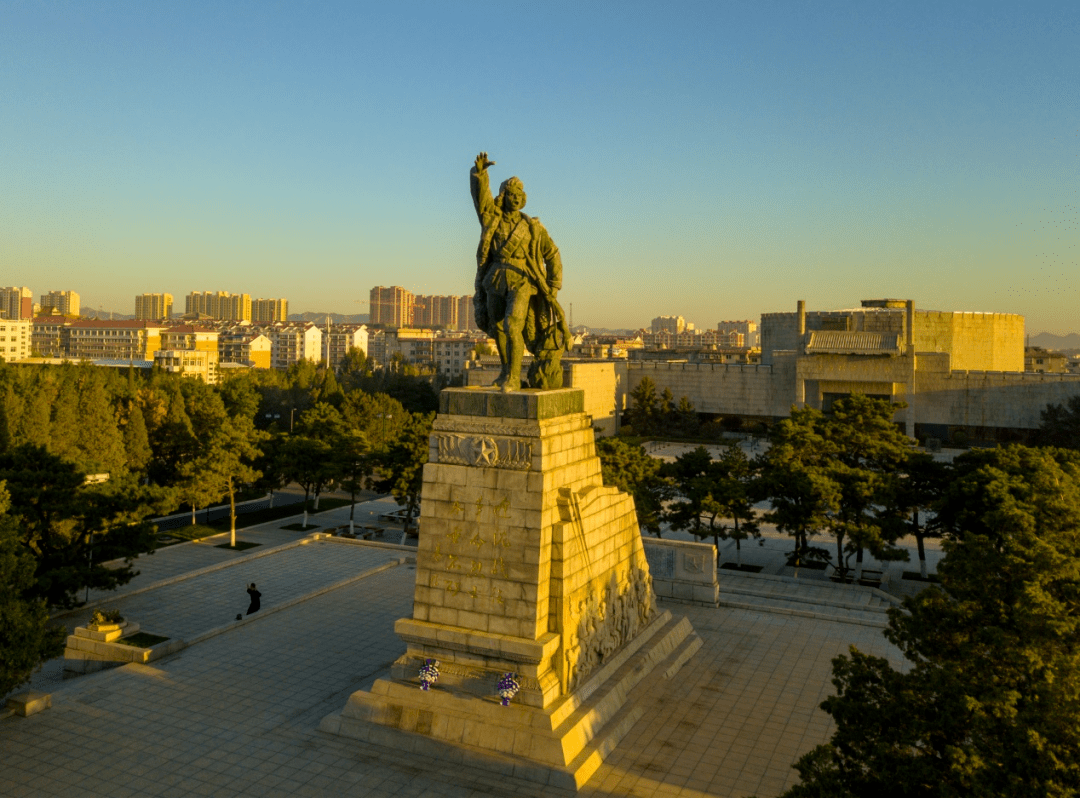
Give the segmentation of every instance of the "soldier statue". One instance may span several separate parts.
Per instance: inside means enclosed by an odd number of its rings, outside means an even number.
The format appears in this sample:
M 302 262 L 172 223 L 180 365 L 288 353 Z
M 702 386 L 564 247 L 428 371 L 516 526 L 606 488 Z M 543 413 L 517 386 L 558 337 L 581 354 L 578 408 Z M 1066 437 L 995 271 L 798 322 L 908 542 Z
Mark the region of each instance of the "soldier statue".
M 520 390 L 522 360 L 526 348 L 535 357 L 528 373 L 528 385 L 533 388 L 549 389 L 562 387 L 561 355 L 570 347 L 571 334 L 556 296 L 562 284 L 562 267 L 559 251 L 540 221 L 521 212 L 527 201 L 521 179 L 513 176 L 502 183 L 497 197 L 492 198 L 487 170 L 495 163 L 482 151 L 477 157 L 470 174 L 471 193 L 482 230 L 477 256 L 474 307 L 477 327 L 495 339 L 502 366 L 496 385 L 504 391 Z

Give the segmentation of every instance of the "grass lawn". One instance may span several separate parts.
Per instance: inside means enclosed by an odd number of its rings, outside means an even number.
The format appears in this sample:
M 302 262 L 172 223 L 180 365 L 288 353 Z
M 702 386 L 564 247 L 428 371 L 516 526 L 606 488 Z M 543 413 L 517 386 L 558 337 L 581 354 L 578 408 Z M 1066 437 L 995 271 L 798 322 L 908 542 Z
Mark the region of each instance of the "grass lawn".
M 117 640 L 118 643 L 140 648 L 148 648 L 168 640 L 168 637 L 141 632 L 137 632 L 136 634 Z

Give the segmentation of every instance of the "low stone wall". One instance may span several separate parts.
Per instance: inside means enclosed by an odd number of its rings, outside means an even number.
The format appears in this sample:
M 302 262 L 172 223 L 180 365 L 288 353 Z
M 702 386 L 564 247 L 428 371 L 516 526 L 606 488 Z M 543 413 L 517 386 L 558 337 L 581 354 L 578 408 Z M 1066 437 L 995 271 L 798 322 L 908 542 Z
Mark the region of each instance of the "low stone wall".
M 658 598 L 715 607 L 719 600 L 719 587 L 716 564 L 716 547 L 712 544 L 644 538 L 645 555 L 649 565 L 654 592 Z

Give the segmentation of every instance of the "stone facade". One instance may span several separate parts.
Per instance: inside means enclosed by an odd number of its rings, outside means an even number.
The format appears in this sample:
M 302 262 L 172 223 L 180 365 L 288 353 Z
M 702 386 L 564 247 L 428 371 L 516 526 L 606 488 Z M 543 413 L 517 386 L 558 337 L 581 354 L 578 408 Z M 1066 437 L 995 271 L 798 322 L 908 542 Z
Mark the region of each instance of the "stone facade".
M 656 667 L 673 674 L 701 645 L 687 622 L 657 609 L 632 498 L 603 484 L 582 389 L 512 392 L 462 388 L 444 390 L 432 434 L 430 460 L 424 470 L 413 616 L 398 620 L 394 630 L 407 644 L 407 651 L 394 665 L 391 680 L 378 680 L 370 692 L 354 693 L 342 714 L 324 720 L 324 730 L 377 741 L 380 726 L 521 758 L 522 775 L 568 786 L 582 785 L 629 726 L 625 719 L 637 716 L 631 692 Z M 510 708 L 497 707 L 495 684 L 504 673 L 517 673 L 522 687 Z M 438 689 L 419 691 L 418 671 L 428 658 L 440 662 Z

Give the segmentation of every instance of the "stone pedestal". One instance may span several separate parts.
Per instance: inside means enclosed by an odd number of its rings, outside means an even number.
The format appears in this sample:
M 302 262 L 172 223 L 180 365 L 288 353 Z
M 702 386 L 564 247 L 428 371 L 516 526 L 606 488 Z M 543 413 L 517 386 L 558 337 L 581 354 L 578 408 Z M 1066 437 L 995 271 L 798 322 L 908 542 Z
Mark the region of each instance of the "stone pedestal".
M 503 393 L 486 389 L 463 388 L 443 390 L 424 473 L 413 616 L 396 622 L 395 631 L 407 644 L 407 652 L 393 665 L 392 678 L 377 681 L 371 691 L 354 693 L 342 713 L 324 719 L 323 730 L 490 767 L 539 781 L 574 787 L 582 785 L 641 713 L 633 693 L 655 671 L 671 676 L 701 644 L 688 622 L 657 610 L 632 498 L 602 483 L 589 417 L 583 412 L 583 391 L 576 389 Z M 517 673 L 522 688 L 509 707 L 499 706 L 495 684 L 504 673 Z M 419 690 L 418 670 L 429 657 L 440 662 L 440 679 L 430 691 Z

